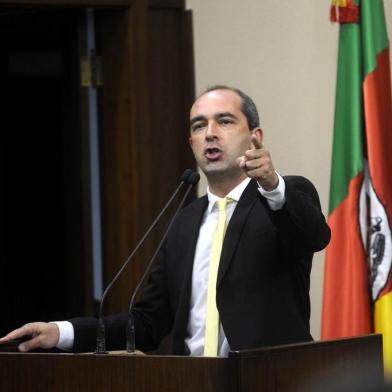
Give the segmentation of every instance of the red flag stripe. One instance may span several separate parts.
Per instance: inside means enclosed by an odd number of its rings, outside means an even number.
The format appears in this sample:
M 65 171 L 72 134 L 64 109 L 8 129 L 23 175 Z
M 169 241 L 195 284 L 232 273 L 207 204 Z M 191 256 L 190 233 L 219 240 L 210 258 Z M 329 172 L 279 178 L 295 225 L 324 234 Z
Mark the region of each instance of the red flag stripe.
M 353 178 L 349 185 L 349 194 L 332 213 L 328 220 L 332 233 L 331 241 L 327 250 L 324 277 L 324 289 L 329 295 L 324 296 L 322 334 L 322 339 L 332 339 L 341 337 L 366 334 L 372 332 L 370 305 L 370 299 L 368 285 L 368 271 L 365 262 L 365 252 L 363 247 L 358 219 L 359 201 L 360 190 L 363 179 L 363 172 Z

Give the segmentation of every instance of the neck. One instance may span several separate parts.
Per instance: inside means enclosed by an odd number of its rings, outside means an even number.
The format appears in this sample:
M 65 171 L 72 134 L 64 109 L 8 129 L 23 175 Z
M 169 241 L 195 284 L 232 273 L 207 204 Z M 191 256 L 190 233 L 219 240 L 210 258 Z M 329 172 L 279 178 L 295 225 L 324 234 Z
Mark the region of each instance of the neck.
M 246 179 L 246 175 L 242 173 L 242 175 L 236 178 L 224 179 L 226 178 L 208 178 L 208 185 L 211 193 L 221 198 L 227 196 L 228 193 L 238 185 L 245 179 Z

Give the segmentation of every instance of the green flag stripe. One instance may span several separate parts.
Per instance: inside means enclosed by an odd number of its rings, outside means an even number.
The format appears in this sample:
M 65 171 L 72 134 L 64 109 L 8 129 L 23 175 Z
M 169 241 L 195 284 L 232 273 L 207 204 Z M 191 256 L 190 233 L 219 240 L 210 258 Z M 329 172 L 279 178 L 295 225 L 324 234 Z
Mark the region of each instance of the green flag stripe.
M 340 26 L 336 98 L 334 132 L 330 192 L 329 212 L 331 213 L 343 199 L 347 196 L 349 183 L 363 168 L 362 147 L 362 126 L 363 128 L 362 115 L 363 111 L 362 104 L 362 92 L 361 88 L 362 82 L 361 48 L 360 28 L 358 24 L 346 24 Z
M 362 82 L 367 74 L 375 70 L 377 63 L 377 55 L 383 51 L 389 44 L 386 27 L 383 0 L 355 0 L 355 4 L 360 5 L 360 23 L 341 24 L 339 38 L 338 71 L 337 80 L 333 152 L 331 174 L 331 184 L 329 212 L 331 213 L 348 194 L 348 187 L 350 182 L 363 168 L 362 136 L 363 126 Z
M 383 2 L 382 0 L 361 0 L 360 12 L 362 31 L 363 49 L 364 75 L 365 75 L 373 71 L 376 67 L 377 61 L 376 56 L 384 50 L 389 44 L 386 26 Z

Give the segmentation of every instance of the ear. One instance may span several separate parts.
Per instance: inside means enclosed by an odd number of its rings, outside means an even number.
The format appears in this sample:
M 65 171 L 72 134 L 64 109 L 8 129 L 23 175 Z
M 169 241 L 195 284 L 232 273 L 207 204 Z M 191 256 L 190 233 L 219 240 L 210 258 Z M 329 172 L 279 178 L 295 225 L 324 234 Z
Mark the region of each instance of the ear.
M 189 139 L 189 144 L 192 149 L 193 145 L 193 142 L 191 137 L 189 137 L 188 141 Z
M 263 131 L 260 127 L 256 127 L 258 128 L 254 128 L 251 132 L 253 133 L 251 134 L 256 136 L 258 141 L 259 141 L 261 145 L 262 144 L 263 138 Z

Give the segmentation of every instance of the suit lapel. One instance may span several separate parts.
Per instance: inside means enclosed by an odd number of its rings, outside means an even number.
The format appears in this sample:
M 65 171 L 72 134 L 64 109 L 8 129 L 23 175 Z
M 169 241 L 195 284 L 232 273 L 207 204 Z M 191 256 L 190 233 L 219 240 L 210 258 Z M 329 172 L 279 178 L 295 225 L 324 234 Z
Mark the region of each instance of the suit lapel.
M 243 228 L 246 223 L 252 207 L 258 198 L 258 191 L 256 182 L 252 180 L 245 189 L 235 209 L 228 226 L 226 232 L 220 259 L 217 282 L 217 286 L 219 286 L 230 264 L 242 232 Z

